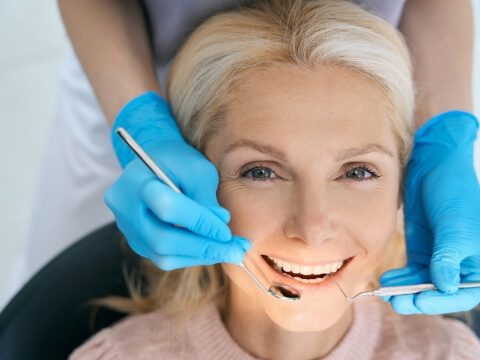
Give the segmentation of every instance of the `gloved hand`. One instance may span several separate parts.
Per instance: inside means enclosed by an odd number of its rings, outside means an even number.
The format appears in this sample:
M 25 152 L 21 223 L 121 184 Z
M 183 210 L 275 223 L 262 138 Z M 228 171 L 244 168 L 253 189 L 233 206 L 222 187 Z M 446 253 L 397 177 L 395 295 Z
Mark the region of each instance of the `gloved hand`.
M 413 295 L 405 295 L 386 298 L 398 313 L 407 314 L 436 314 L 470 310 L 480 302 L 480 289 L 458 289 L 459 281 L 466 282 L 480 281 L 480 189 L 473 164 L 473 149 L 479 122 L 472 114 L 460 111 L 450 111 L 437 116 L 430 120 L 418 130 L 414 137 L 414 146 L 408 163 L 404 191 L 404 216 L 405 220 L 408 264 L 406 268 L 393 270 L 386 273 L 380 279 L 382 286 L 391 286 L 433 282 L 440 291 L 434 291 Z
M 219 179 L 215 166 L 202 154 L 185 142 L 179 130 L 166 102 L 154 92 L 148 92 L 130 101 L 119 113 L 112 130 L 113 147 L 124 170 L 118 180 L 110 187 L 105 196 L 105 201 L 115 216 L 118 227 L 125 236 L 131 248 L 138 254 L 149 259 L 163 270 L 169 270 L 198 265 L 208 265 L 221 262 L 240 263 L 251 245 L 247 239 L 233 236 L 227 224 L 231 218 L 229 212 L 218 204 L 216 194 Z M 115 132 L 118 127 L 124 127 L 168 176 L 180 189 L 183 194 L 176 193 L 156 177 L 131 150 Z

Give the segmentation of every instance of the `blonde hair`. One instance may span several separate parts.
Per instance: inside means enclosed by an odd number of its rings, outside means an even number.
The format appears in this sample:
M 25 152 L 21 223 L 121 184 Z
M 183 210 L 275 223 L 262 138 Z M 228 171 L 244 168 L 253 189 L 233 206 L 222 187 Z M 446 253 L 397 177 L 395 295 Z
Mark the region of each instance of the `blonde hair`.
M 199 150 L 203 150 L 209 137 L 221 126 L 224 113 L 234 96 L 237 84 L 250 70 L 282 64 L 293 64 L 311 69 L 324 65 L 337 65 L 357 71 L 374 80 L 384 95 L 390 121 L 396 135 L 402 166 L 405 166 L 410 148 L 414 108 L 414 93 L 409 55 L 401 35 L 386 22 L 347 1 L 329 0 L 298 1 L 293 0 L 261 1 L 251 6 L 215 15 L 195 30 L 186 42 L 172 64 L 167 89 L 168 99 L 173 113 L 186 140 Z M 228 281 L 219 265 L 194 267 L 167 272 L 162 271 L 149 264 L 147 285 L 151 286 L 142 296 L 131 286 L 132 300 L 109 299 L 110 306 L 130 312 L 145 312 L 160 308 L 169 313 L 184 311 L 212 301 L 222 302 L 227 292 Z M 377 275 L 389 268 L 401 265 L 405 259 L 401 215 L 398 228 L 385 254 L 385 264 L 380 267 Z

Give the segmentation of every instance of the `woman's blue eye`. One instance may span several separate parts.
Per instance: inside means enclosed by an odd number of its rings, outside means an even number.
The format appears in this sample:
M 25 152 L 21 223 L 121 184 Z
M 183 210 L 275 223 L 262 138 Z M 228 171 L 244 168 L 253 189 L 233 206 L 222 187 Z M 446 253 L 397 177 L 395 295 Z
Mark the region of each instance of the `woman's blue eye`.
M 273 179 L 274 177 L 274 172 L 270 169 L 266 167 L 261 166 L 257 166 L 242 173 L 241 176 L 244 177 L 249 177 L 255 180 L 265 181 L 266 180 Z
M 357 166 L 353 168 L 352 168 L 346 172 L 346 177 L 355 181 L 373 180 L 374 179 L 379 177 L 379 176 L 375 171 L 371 169 L 366 166 Z
M 360 181 L 371 180 L 381 177 L 374 170 L 365 165 L 352 167 L 346 171 L 345 177 L 354 181 Z M 252 168 L 245 171 L 241 173 L 241 177 L 245 177 L 250 178 L 255 181 L 267 181 L 275 179 L 277 177 L 273 170 L 267 167 L 261 166 L 256 166 Z

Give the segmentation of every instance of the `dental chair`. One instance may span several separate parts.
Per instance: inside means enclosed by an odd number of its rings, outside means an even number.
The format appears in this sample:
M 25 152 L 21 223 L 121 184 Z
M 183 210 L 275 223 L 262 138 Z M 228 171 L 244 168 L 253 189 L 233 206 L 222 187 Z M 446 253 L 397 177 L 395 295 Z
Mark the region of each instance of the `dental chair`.
M 7 305 L 0 315 L 0 360 L 59 359 L 66 359 L 71 352 L 94 333 L 122 318 L 125 315 L 101 307 L 92 320 L 93 308 L 87 305 L 87 301 L 110 295 L 119 295 L 124 296 L 128 295 L 121 266 L 128 268 L 136 265 L 138 258 L 131 252 L 114 224 L 109 224 L 83 238 L 65 250 L 35 274 Z
M 94 320 L 92 320 L 92 307 L 87 305 L 88 301 L 110 295 L 126 296 L 128 294 L 125 283 L 122 268 L 133 269 L 137 267 L 139 258 L 130 250 L 114 224 L 109 224 L 81 239 L 56 257 L 34 276 L 29 281 L 8 304 L 0 315 L 0 360 L 66 359 L 71 352 L 95 333 L 126 316 L 102 307 L 97 312 Z M 480 337 L 480 313 L 478 306 L 476 311 L 450 315 L 464 321 L 467 317 L 472 328 Z

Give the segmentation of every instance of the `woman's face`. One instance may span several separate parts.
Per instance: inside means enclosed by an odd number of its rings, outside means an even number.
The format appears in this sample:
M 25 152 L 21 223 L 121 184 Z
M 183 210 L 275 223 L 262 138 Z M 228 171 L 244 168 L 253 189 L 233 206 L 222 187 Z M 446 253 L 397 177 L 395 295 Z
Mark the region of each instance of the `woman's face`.
M 225 264 L 221 265 L 231 280 L 231 292 L 249 313 L 265 313 L 275 324 L 292 331 L 317 331 L 329 328 L 345 314 L 349 304 L 326 274 L 332 274 L 347 294 L 352 295 L 366 288 L 396 227 L 396 218 L 399 205 L 400 164 L 394 133 L 387 118 L 387 105 L 381 91 L 371 79 L 351 70 L 335 66 L 322 66 L 310 71 L 290 64 L 251 72 L 239 86 L 238 92 L 226 113 L 222 129 L 210 138 L 206 147 L 206 155 L 216 166 L 220 174 L 218 201 L 231 212 L 230 226 L 234 234 L 248 238 L 253 244 L 244 261 L 264 283 L 281 282 L 299 289 L 303 298 L 296 302 L 281 301 L 261 292 L 238 266 Z

